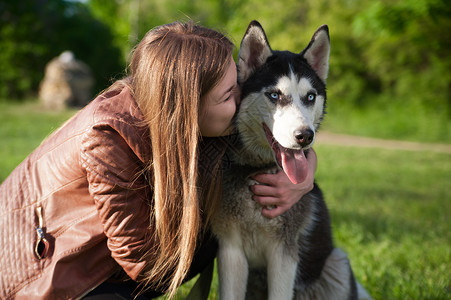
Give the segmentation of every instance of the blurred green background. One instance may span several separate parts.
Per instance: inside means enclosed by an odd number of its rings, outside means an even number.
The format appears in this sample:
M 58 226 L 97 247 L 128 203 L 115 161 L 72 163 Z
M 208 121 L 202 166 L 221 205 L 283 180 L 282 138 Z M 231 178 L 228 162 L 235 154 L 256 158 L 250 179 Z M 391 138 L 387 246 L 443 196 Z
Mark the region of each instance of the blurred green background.
M 124 75 L 128 53 L 148 30 L 160 24 L 189 19 L 227 34 L 238 47 L 249 22 L 256 18 L 263 26 L 273 49 L 300 51 L 306 46 L 315 30 L 322 24 L 329 24 L 332 48 L 328 84 L 328 112 L 322 130 L 331 132 L 420 142 L 434 150 L 434 143 L 451 145 L 451 5 L 445 0 L 304 0 L 88 0 L 84 1 L 44 0 L 0 0 L 0 182 L 53 130 L 77 110 L 72 109 L 56 112 L 45 110 L 37 101 L 39 83 L 43 79 L 46 63 L 66 50 L 74 51 L 75 57 L 90 65 L 96 80 L 95 95 Z M 349 254 L 357 278 L 369 291 L 375 299 L 451 299 L 451 240 L 449 236 L 451 225 L 451 151 L 426 151 L 420 149 L 400 150 L 329 145 L 315 145 L 319 162 L 316 178 L 324 192 L 331 214 L 335 242 Z M 210 299 L 217 299 L 217 282 L 215 278 Z M 181 290 L 182 299 L 189 289 L 189 285 Z
M 451 114 L 451 7 L 446 0 L 387 0 L 383 1 L 365 0 L 279 0 L 275 1 L 249 0 L 89 0 L 79 1 L 57 0 L 0 0 L 0 97 L 1 101 L 15 101 L 36 96 L 46 63 L 65 50 L 72 50 L 77 58 L 87 63 L 92 68 L 96 81 L 95 94 L 107 87 L 113 79 L 123 77 L 128 53 L 148 30 L 160 24 L 189 19 L 224 32 L 236 43 L 237 49 L 248 23 L 254 19 L 258 19 L 265 29 L 273 49 L 286 49 L 297 52 L 305 47 L 317 27 L 323 24 L 329 24 L 332 46 L 329 81 L 329 111 L 331 115 L 326 124 L 328 130 L 379 137 L 413 140 L 424 142 L 450 142 Z

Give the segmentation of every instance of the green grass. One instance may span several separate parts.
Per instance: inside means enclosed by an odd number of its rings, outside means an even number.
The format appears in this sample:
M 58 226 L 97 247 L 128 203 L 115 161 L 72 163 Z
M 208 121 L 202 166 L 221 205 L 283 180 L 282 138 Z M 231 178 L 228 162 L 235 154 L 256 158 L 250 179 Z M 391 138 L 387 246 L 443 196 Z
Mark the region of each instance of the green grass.
M 403 151 L 317 145 L 316 149 L 319 161 L 316 179 L 323 191 L 331 213 L 335 243 L 349 254 L 356 277 L 375 299 L 451 299 L 451 240 L 449 231 L 451 227 L 451 155 L 447 153 Z M 16 165 L 21 161 L 54 129 L 73 114 L 73 110 L 60 113 L 47 113 L 35 103 L 28 102 L 23 104 L 0 104 L 0 118 L 2 122 L 0 129 L 0 181 L 3 181 Z M 217 278 L 215 275 L 210 299 L 217 299 Z M 180 289 L 179 299 L 187 294 L 193 280 Z M 364 128 L 372 125 L 369 123 L 361 123 Z
M 406 102 L 395 101 L 391 102 L 383 99 L 369 103 L 361 107 L 354 107 L 348 104 L 344 104 L 345 100 L 338 103 L 332 99 L 328 101 L 328 113 L 323 124 L 323 130 L 339 133 L 389 139 L 397 139 L 420 142 L 447 143 L 451 143 L 451 111 L 446 107 L 425 106 L 424 104 L 406 101 Z
M 0 102 L 0 118 L 1 122 L 0 131 L 0 182 L 2 182 L 17 165 L 42 142 L 42 140 L 57 128 L 76 111 L 72 109 L 61 112 L 55 112 L 47 111 L 36 102 L 30 100 L 23 103 L 10 103 Z
M 348 253 L 356 277 L 374 299 L 451 299 L 451 239 L 449 234 L 451 226 L 451 155 L 442 153 L 433 153 L 317 145 L 316 149 L 319 161 L 316 180 L 322 189 L 331 214 L 335 244 Z M 213 283 L 212 299 L 216 299 L 217 278 Z M 187 295 L 189 287 L 184 287 L 180 295 Z
M 451 154 L 434 153 L 324 146 L 316 146 L 319 162 L 316 179 L 323 190 L 331 213 L 336 244 L 348 252 L 357 278 L 368 290 L 375 299 L 449 299 L 451 295 L 451 239 L 449 233 L 451 226 Z

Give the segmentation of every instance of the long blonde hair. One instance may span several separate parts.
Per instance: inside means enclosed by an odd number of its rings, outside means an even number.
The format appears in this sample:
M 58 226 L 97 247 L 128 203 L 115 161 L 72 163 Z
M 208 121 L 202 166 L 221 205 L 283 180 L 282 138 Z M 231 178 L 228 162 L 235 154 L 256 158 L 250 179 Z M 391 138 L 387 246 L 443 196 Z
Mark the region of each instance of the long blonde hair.
M 150 217 L 152 230 L 156 235 L 148 238 L 149 251 L 143 258 L 146 262 L 145 274 L 142 282 L 147 286 L 160 289 L 168 287 L 169 296 L 172 297 L 186 275 L 192 262 L 199 236 L 204 231 L 202 225 L 208 224 L 217 206 L 218 198 L 211 195 L 218 195 L 219 161 L 215 164 L 212 176 L 207 180 L 200 180 L 198 164 L 200 132 L 198 122 L 202 96 L 208 93 L 224 75 L 232 54 L 234 45 L 222 33 L 196 25 L 192 22 L 184 23 L 177 22 L 158 27 L 148 32 L 132 53 L 129 69 L 129 82 L 135 99 L 149 127 L 152 147 L 152 159 L 149 163 L 150 184 L 153 188 L 153 212 Z

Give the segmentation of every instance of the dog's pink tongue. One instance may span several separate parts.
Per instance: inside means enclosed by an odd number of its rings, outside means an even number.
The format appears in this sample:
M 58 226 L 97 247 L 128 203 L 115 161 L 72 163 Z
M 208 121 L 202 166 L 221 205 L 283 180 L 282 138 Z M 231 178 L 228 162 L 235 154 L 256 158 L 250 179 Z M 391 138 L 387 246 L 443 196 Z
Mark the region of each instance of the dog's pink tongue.
M 307 160 L 302 149 L 300 150 L 293 150 L 280 147 L 281 161 L 283 170 L 294 184 L 302 183 L 305 179 L 307 175 L 308 171 L 308 167 Z

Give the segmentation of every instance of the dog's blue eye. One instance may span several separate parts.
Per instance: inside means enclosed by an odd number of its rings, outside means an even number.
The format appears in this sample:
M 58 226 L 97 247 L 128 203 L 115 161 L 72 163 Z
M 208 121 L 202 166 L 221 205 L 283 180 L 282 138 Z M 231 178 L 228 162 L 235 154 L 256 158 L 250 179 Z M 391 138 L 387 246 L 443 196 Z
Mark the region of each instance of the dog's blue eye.
M 312 93 L 309 93 L 307 96 L 307 100 L 311 102 L 315 100 L 316 99 L 316 95 Z
M 279 93 L 275 92 L 270 92 L 272 93 L 267 93 L 267 96 L 271 99 L 269 100 L 276 101 L 279 99 Z

